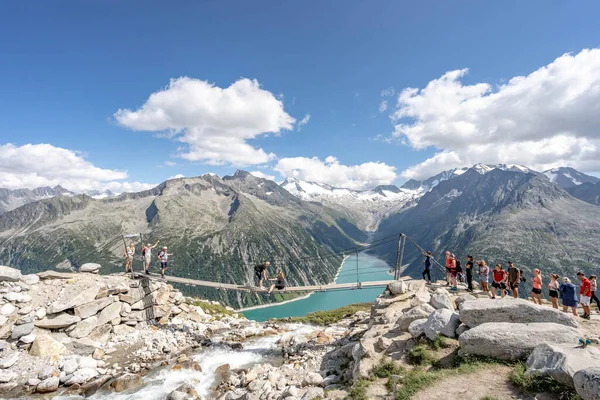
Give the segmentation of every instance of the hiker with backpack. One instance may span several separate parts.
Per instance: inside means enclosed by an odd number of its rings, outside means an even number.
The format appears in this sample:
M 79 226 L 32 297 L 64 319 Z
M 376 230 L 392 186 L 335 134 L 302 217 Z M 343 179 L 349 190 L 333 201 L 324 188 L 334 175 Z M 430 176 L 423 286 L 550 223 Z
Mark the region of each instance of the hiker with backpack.
M 166 270 L 168 267 L 168 256 L 173 255 L 172 253 L 168 253 L 167 250 L 168 250 L 167 246 L 163 246 L 161 250 L 158 255 L 161 265 L 161 278 L 164 279 L 164 274 Z
M 519 297 L 518 292 L 519 285 L 521 277 L 521 271 L 515 267 L 511 261 L 508 261 L 508 286 L 512 291 L 514 299 Z
M 254 268 L 255 275 L 255 279 L 256 281 L 257 279 L 260 290 L 264 290 L 263 283 L 263 281 L 268 280 L 268 276 L 267 269 L 270 265 L 270 264 L 269 260 L 263 264 L 257 265 Z
M 451 262 L 452 260 L 450 271 L 450 277 L 452 285 L 453 286 L 449 289 L 453 291 L 458 291 L 457 284 L 457 277 L 459 273 L 459 268 L 462 272 L 462 268 L 459 260 L 457 260 L 454 254 L 451 254 Z
M 537 268 L 533 270 L 534 277 L 533 278 L 533 287 L 530 296 L 534 303 L 541 305 L 542 303 L 541 299 L 542 289 L 542 282 L 541 271 Z
M 148 276 L 150 274 L 149 272 L 149 268 L 151 261 L 151 257 L 152 249 L 156 247 L 158 245 L 159 241 L 158 239 L 154 245 L 152 245 L 149 243 L 145 246 L 142 247 L 142 255 L 144 259 L 145 263 L 145 272 Z
M 496 289 L 500 290 L 500 294 L 502 298 L 506 296 L 506 287 L 507 275 L 501 264 L 496 264 L 495 268 L 492 272 L 493 281 L 492 284 L 492 288 L 490 291 L 491 298 L 494 299 L 496 298 Z
M 563 277 L 563 283 L 559 286 L 559 295 L 562 301 L 563 307 L 563 312 L 567 313 L 568 307 L 570 307 L 574 316 L 578 316 L 577 311 L 578 297 L 577 299 L 576 289 L 575 285 L 572 283 L 568 277 Z
M 451 272 L 454 267 L 454 261 L 450 252 L 451 251 L 446 251 L 446 258 L 445 262 L 446 266 L 446 280 L 447 282 L 445 286 L 450 286 L 450 284 L 452 280 L 452 276 Z
M 431 261 L 432 253 L 428 250 L 425 255 L 426 256 L 425 261 L 425 268 L 422 274 L 423 279 L 427 282 L 425 283 L 429 285 L 431 284 Z

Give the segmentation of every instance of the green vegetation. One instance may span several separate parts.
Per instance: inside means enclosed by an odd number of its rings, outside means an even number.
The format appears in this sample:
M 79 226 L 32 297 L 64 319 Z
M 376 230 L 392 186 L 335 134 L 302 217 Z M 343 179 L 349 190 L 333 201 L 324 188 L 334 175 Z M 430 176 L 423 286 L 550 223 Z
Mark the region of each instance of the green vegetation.
M 324 326 L 335 323 L 360 311 L 369 311 L 371 307 L 371 303 L 357 303 L 331 310 L 313 312 L 301 317 L 293 317 L 277 320 L 274 321 L 302 323 Z
M 430 347 L 434 350 L 445 349 L 450 347 L 451 346 L 448 342 L 447 338 L 441 335 L 438 335 L 435 340 L 429 343 Z
M 228 310 L 220 304 L 214 304 L 208 301 L 197 300 L 192 304 L 195 306 L 201 307 L 204 312 L 211 315 L 225 315 L 232 316 L 236 312 Z
M 433 363 L 436 360 L 432 352 L 428 349 L 426 345 L 421 344 L 411 348 L 408 352 L 408 360 L 410 364 L 415 365 L 424 365 Z
M 399 375 L 405 372 L 405 369 L 397 365 L 393 362 L 384 362 L 375 367 L 372 371 L 373 375 L 378 378 L 389 378 L 393 375 Z
M 371 383 L 369 379 L 363 378 L 359 378 L 354 384 L 351 389 L 348 398 L 354 400 L 368 400 L 367 390 Z
M 498 398 L 490 395 L 487 395 L 483 397 L 482 396 L 481 400 L 498 400 Z
M 517 363 L 515 366 L 513 371 L 510 376 L 510 380 L 514 385 L 534 394 L 540 393 L 542 392 L 555 394 L 560 400 L 580 400 L 580 398 L 572 387 L 566 385 L 548 376 L 532 375 L 528 375 L 525 373 L 527 369 L 526 365 L 522 363 Z

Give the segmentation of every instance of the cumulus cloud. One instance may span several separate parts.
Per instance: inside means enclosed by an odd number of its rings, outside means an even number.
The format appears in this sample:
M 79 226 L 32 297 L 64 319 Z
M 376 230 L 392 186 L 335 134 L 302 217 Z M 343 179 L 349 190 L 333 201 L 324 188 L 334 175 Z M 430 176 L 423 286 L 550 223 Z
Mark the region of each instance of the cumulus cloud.
M 381 112 L 385 112 L 387 110 L 388 106 L 388 102 L 389 101 L 385 100 L 380 103 L 379 110 Z
M 186 177 L 182 174 L 176 174 L 176 175 L 169 177 L 168 180 L 175 179 L 183 178 Z
M 251 171 L 250 174 L 257 177 L 273 181 L 275 178 L 275 176 L 266 174 L 260 171 Z
M 166 166 L 172 167 L 177 165 L 176 162 L 172 161 L 165 161 L 164 164 Z
M 304 118 L 298 122 L 297 126 L 297 130 L 300 131 L 302 126 L 306 125 L 310 120 L 311 116 L 310 114 L 306 114 Z
M 213 165 L 229 164 L 242 166 L 265 163 L 275 158 L 275 154 L 266 152 L 261 148 L 252 147 L 247 141 L 269 133 L 277 134 L 284 130 L 291 130 L 296 120 L 284 111 L 283 102 L 270 92 L 261 88 L 258 80 L 240 79 L 226 88 L 220 88 L 208 82 L 187 77 L 172 79 L 166 88 L 150 95 L 146 102 L 138 110 L 120 109 L 113 115 L 120 125 L 139 131 L 147 131 L 168 132 L 172 137 L 186 145 L 177 156 L 193 161 L 199 161 Z
M 137 182 L 123 182 L 122 180 L 127 178 L 127 172 L 100 168 L 85 160 L 81 153 L 47 144 L 27 144 L 19 147 L 9 143 L 0 146 L 0 186 L 8 189 L 31 188 L 60 185 L 70 190 L 77 192 L 88 190 L 103 190 L 108 189 L 115 192 L 138 191 L 148 189 L 156 185 Z
M 396 110 L 392 115 L 395 128 L 393 136 L 402 140 L 415 149 L 434 147 L 439 150 L 433 157 L 404 171 L 403 177 L 421 179 L 445 169 L 473 164 L 478 162 L 522 164 L 541 170 L 568 165 L 586 172 L 600 171 L 600 49 L 586 49 L 576 54 L 564 54 L 549 64 L 538 69 L 526 76 L 517 76 L 498 86 L 485 82 L 466 85 L 460 81 L 468 73 L 467 69 L 451 71 L 431 81 L 423 89 L 407 88 L 398 93 Z
M 316 157 L 310 158 L 301 157 L 289 158 L 283 158 L 278 161 L 274 169 L 286 178 L 295 178 L 301 180 L 323 183 L 334 186 L 357 190 L 369 189 L 382 184 L 391 184 L 397 177 L 394 167 L 381 162 L 369 162 L 358 165 L 348 166 L 340 164 L 338 160 L 333 156 L 329 156 L 323 161 Z

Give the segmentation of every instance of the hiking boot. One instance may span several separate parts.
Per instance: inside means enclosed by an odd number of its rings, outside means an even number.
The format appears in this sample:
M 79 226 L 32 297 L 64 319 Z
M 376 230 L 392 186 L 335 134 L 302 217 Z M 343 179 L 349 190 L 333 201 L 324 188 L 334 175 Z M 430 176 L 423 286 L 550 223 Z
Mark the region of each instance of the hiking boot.
M 586 315 L 580 316 L 583 318 L 587 320 L 590 320 L 590 315 L 584 314 Z
M 150 273 L 147 269 L 145 272 L 146 275 L 150 275 Z

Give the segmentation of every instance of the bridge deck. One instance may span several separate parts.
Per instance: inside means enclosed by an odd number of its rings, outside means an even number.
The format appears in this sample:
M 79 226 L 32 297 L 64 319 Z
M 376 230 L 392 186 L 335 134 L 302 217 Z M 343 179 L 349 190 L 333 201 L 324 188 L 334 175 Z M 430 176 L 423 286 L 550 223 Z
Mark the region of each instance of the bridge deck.
M 304 286 L 291 286 L 281 290 L 273 290 L 276 292 L 302 292 L 323 291 L 344 289 L 349 290 L 373 287 L 379 287 L 386 286 L 394 280 L 385 280 L 383 281 L 373 281 L 357 283 L 358 282 L 344 283 L 339 283 L 318 285 Z M 165 278 L 166 281 L 195 286 L 208 287 L 219 289 L 224 289 L 251 292 L 262 292 L 259 288 L 255 286 L 240 285 L 190 279 L 166 275 Z M 162 278 L 157 274 L 152 274 L 148 275 L 137 272 L 133 274 L 137 277 L 159 280 Z

